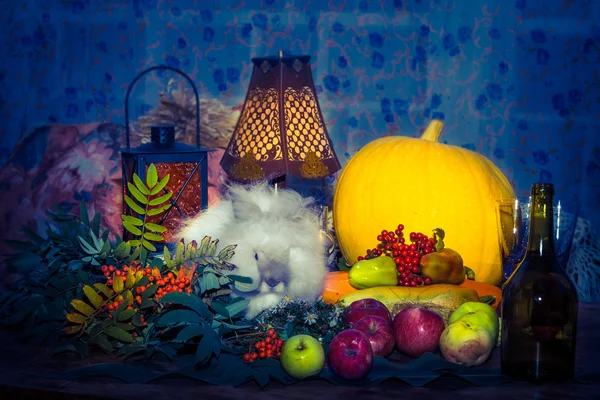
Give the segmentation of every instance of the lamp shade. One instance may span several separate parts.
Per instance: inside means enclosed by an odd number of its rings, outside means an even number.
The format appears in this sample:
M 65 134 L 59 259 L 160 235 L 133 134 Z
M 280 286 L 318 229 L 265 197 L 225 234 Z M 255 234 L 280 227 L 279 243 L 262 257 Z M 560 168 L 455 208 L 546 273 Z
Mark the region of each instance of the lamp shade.
M 265 179 L 272 180 L 288 174 L 309 179 L 317 179 L 333 174 L 341 168 L 328 134 L 316 95 L 310 64 L 310 56 L 281 57 L 254 58 L 252 76 L 241 114 L 228 146 L 221 161 L 221 165 L 231 179 L 241 182 L 248 182 Z

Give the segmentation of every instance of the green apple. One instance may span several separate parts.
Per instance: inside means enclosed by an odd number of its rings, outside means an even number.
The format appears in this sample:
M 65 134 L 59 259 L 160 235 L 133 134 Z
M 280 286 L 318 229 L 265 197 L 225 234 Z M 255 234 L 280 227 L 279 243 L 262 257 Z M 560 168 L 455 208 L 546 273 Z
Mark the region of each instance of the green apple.
M 323 348 L 320 342 L 314 337 L 307 335 L 297 335 L 289 338 L 284 345 L 281 354 L 280 361 L 283 369 L 292 377 L 298 379 L 302 379 L 319 373 L 323 368 L 325 361 L 325 356 Z
M 439 345 L 441 353 L 444 359 L 457 364 L 468 366 L 480 366 L 488 359 L 495 346 L 495 342 L 488 330 L 481 325 L 473 324 L 463 320 L 459 320 L 454 323 L 447 326 L 441 335 Z
M 451 315 L 448 323 L 451 324 L 457 321 L 462 320 L 473 324 L 480 325 L 487 329 L 496 343 L 499 331 L 499 319 L 495 310 L 490 305 L 479 302 L 466 302 L 459 306 Z

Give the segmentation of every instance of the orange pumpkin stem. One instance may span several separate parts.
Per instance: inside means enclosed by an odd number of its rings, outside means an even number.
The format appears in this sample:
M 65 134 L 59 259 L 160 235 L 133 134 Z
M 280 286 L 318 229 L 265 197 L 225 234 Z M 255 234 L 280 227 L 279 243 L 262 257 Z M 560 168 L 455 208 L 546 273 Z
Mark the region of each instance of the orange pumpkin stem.
M 421 139 L 426 140 L 432 142 L 438 142 L 440 136 L 444 125 L 444 121 L 434 119 L 430 121 L 430 122 L 424 133 L 422 134 Z

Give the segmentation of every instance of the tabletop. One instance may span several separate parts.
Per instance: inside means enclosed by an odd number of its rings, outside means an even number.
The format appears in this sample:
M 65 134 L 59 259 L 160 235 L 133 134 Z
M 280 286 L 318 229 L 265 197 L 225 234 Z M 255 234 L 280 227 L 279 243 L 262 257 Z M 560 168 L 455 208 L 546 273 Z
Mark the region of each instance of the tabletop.
M 51 357 L 47 353 L 47 349 L 18 343 L 11 332 L 0 332 L 0 399 L 7 399 L 139 399 L 150 400 L 199 398 L 210 399 L 243 398 L 244 400 L 277 398 L 311 400 L 319 398 L 335 399 L 339 398 L 400 399 L 408 398 L 445 399 L 470 398 L 501 399 L 585 399 L 600 398 L 600 343 L 597 339 L 600 331 L 600 304 L 580 303 L 577 345 L 577 379 L 562 383 L 531 384 L 524 382 L 511 382 L 489 387 L 478 387 L 455 376 L 443 376 L 422 387 L 414 387 L 397 380 L 390 380 L 373 387 L 361 387 L 339 386 L 320 380 L 305 381 L 287 386 L 272 381 L 263 389 L 253 382 L 235 388 L 214 386 L 183 378 L 166 378 L 143 384 L 128 384 L 116 379 L 99 377 L 78 379 L 71 381 L 49 378 L 53 375 L 74 368 L 108 360 L 91 357 L 82 360 L 68 356 Z M 488 363 L 499 364 L 499 358 L 496 353 Z

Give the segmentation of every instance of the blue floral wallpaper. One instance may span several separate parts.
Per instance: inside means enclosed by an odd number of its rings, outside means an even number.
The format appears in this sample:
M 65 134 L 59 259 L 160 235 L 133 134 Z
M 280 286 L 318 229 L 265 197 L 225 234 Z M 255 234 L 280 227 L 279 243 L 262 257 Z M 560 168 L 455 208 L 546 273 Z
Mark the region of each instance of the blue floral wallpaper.
M 203 96 L 213 97 L 234 108 L 242 102 L 249 81 L 252 57 L 274 55 L 281 49 L 288 54 L 310 54 L 320 103 L 342 165 L 367 142 L 382 135 L 417 135 L 432 117 L 446 120 L 444 141 L 484 153 L 505 172 L 521 195 L 527 192 L 531 184 L 541 179 L 554 181 L 562 194 L 582 197 L 581 215 L 598 225 L 600 219 L 596 210 L 600 202 L 600 24 L 600 3 L 592 0 L 229 0 L 172 1 L 168 0 L 3 0 L 1 9 L 0 84 L 0 164 L 4 164 L 16 145 L 33 129 L 50 122 L 73 124 L 100 122 L 124 123 L 123 101 L 127 85 L 143 68 L 162 63 L 183 69 L 195 80 Z M 156 105 L 161 80 L 145 81 L 133 96 L 134 117 Z

